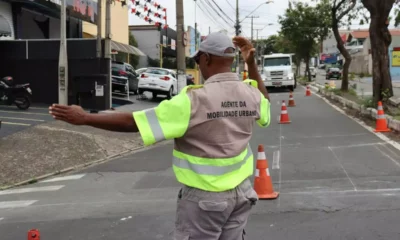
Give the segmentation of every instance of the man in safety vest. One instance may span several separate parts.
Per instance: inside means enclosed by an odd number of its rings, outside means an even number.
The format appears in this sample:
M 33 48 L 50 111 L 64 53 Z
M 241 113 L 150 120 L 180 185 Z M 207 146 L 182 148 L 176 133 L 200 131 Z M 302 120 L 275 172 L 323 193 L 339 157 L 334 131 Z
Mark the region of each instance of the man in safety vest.
M 50 107 L 50 113 L 55 119 L 78 125 L 87 125 L 107 130 L 126 132 L 139 132 L 146 146 L 167 139 L 174 139 L 173 162 L 173 170 L 177 179 L 183 186 L 178 195 L 177 210 L 174 239 L 179 240 L 191 239 L 198 240 L 243 240 L 245 233 L 244 229 L 252 207 L 258 199 L 249 179 L 253 174 L 253 154 L 249 143 L 255 121 L 262 127 L 267 127 L 270 122 L 270 104 L 267 91 L 259 74 L 254 57 L 255 49 L 247 39 L 240 37 L 230 38 L 222 33 L 212 33 L 200 44 L 199 51 L 193 56 L 205 80 L 205 84 L 188 86 L 172 99 L 163 101 L 156 108 L 130 113 L 100 114 L 87 114 L 81 107 L 73 106 L 54 105 Z M 236 74 L 230 71 L 235 55 L 235 45 L 239 47 L 249 70 L 249 78 L 254 80 L 241 81 Z

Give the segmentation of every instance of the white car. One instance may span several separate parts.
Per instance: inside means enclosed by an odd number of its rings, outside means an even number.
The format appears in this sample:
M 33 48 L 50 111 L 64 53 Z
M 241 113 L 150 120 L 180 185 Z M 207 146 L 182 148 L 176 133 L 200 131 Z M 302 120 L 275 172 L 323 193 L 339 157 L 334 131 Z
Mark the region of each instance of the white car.
M 147 68 L 139 68 L 141 69 L 137 69 L 136 72 L 135 70 L 136 74 L 140 75 L 141 74 L 147 70 Z
M 311 74 L 311 75 L 314 79 L 315 77 L 316 79 L 317 71 L 315 67 L 309 67 Z
M 177 80 L 174 71 L 162 68 L 149 68 L 139 76 L 138 89 L 139 94 L 142 94 L 147 91 L 152 93 L 153 98 L 155 98 L 159 95 L 166 95 L 169 100 L 172 96 L 177 94 Z

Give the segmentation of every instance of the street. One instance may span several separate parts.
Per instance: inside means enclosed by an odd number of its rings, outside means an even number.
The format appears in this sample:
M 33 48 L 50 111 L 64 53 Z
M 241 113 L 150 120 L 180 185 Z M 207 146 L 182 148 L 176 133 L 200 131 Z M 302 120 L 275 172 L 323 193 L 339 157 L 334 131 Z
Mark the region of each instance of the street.
M 290 94 L 286 91 L 275 91 L 271 94 L 272 118 L 270 127 L 265 129 L 255 126 L 251 144 L 255 158 L 258 144 L 264 144 L 275 189 L 280 192 L 280 198 L 270 201 L 259 201 L 253 210 L 246 229 L 249 239 L 358 239 L 371 240 L 400 238 L 398 223 L 400 219 L 400 151 L 395 148 L 351 119 L 337 111 L 317 96 L 305 97 L 305 89 L 299 86 L 293 94 L 297 107 L 287 109 L 292 123 L 287 125 L 279 125 L 277 119 L 280 114 L 282 100 L 288 100 Z M 41 232 L 41 240 L 60 240 L 75 239 L 86 240 L 109 239 L 117 240 L 136 239 L 144 240 L 171 239 L 174 225 L 177 194 L 180 186 L 176 181 L 171 168 L 172 141 L 168 141 L 137 152 L 128 156 L 79 171 L 67 176 L 61 176 L 27 186 L 0 192 L 0 229 L 2 240 L 26 239 L 27 231 L 37 227 Z
M 25 129 L 29 127 L 49 121 L 52 121 L 53 119 L 48 113 L 48 107 L 44 106 L 33 106 L 26 110 L 20 110 L 15 106 L 10 106 L 0 105 L 0 120 L 2 121 L 2 125 L 0 131 L 0 138 L 4 137 Z

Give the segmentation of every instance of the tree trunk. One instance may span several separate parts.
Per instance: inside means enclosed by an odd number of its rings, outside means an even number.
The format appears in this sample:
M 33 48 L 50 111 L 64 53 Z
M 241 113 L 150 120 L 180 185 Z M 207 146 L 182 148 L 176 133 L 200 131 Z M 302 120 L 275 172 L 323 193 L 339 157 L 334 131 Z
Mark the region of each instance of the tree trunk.
M 309 64 L 310 66 L 310 58 L 308 57 L 305 58 L 306 65 L 305 76 L 307 76 L 309 82 L 313 81 L 312 80 L 311 75 L 310 68 Z
M 345 60 L 345 62 L 343 66 L 341 90 L 347 92 L 349 88 L 348 89 L 349 81 L 349 68 L 352 60 L 351 56 L 345 47 L 345 46 L 339 32 L 338 27 L 339 29 L 338 22 L 336 14 L 337 16 L 337 11 L 333 7 L 332 12 L 332 28 L 335 38 L 337 42 L 337 47 L 340 52 L 343 56 Z
M 370 30 L 369 28 L 371 44 L 371 50 L 373 65 L 373 98 L 376 105 L 378 101 L 386 101 L 393 96 L 393 91 L 389 66 L 389 55 L 388 50 L 391 43 L 391 36 L 386 21 L 393 6 L 395 0 L 381 0 L 377 2 L 369 0 L 362 0 L 363 3 L 370 13 L 371 17 Z

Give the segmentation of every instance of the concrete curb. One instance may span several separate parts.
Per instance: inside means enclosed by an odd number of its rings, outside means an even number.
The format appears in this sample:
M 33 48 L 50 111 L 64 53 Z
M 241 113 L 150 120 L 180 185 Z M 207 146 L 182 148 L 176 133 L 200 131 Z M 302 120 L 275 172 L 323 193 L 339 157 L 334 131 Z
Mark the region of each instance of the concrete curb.
M 325 97 L 336 101 L 340 103 L 345 107 L 350 108 L 356 110 L 362 114 L 370 117 L 375 120 L 377 115 L 377 110 L 372 108 L 366 108 L 362 105 L 356 103 L 352 101 L 346 99 L 331 92 L 325 92 L 325 86 L 318 84 L 313 84 L 315 85 L 310 85 L 310 88 Z M 400 132 L 400 121 L 395 119 L 392 116 L 386 115 L 385 116 L 387 120 L 389 128 Z
M 105 162 L 117 157 L 124 155 L 128 153 L 136 151 L 145 148 L 145 146 L 142 146 L 137 148 L 131 149 L 112 155 L 108 157 L 82 164 L 77 165 L 60 170 L 47 174 L 43 175 L 33 178 L 14 184 L 8 186 L 0 187 L 0 191 L 20 186 L 31 184 L 50 177 L 53 176 L 69 172 L 76 170 L 81 169 L 88 166 L 97 164 Z

